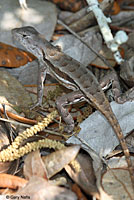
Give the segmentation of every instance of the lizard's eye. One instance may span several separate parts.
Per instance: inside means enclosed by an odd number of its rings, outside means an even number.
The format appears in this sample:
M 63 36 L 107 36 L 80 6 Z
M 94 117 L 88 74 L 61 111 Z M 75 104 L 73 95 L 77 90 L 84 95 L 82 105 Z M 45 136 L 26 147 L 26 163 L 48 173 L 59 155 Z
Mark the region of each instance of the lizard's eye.
M 25 34 L 23 34 L 23 37 L 26 38 L 28 36 Z

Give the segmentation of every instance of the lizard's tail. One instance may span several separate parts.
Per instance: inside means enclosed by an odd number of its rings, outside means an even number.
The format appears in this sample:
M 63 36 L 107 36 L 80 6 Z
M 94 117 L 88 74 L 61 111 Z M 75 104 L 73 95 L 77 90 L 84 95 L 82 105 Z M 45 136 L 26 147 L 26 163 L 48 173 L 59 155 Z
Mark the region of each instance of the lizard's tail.
M 125 156 L 128 167 L 128 168 L 130 175 L 130 176 L 133 186 L 134 189 L 134 169 L 132 165 L 131 158 L 130 160 L 130 155 L 125 139 L 122 131 L 118 121 L 112 110 L 111 106 L 110 105 L 108 109 L 107 107 L 107 112 L 106 109 L 104 113 L 103 111 L 104 116 L 105 116 L 112 127 L 114 131 L 115 132 L 118 139 L 120 143 Z

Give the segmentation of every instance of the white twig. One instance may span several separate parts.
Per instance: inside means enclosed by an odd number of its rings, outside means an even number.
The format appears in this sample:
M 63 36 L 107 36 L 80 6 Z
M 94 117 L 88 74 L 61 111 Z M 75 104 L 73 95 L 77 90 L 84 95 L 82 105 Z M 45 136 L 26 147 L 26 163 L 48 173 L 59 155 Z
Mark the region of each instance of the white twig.
M 29 8 L 27 6 L 26 0 L 19 0 L 19 1 L 21 8 L 25 9 Z
M 107 45 L 107 47 L 111 49 L 111 50 L 114 54 L 115 60 L 116 60 L 118 64 L 120 64 L 124 61 L 120 54 L 119 50 L 118 49 L 121 44 L 126 42 L 128 40 L 128 36 L 127 35 L 124 31 L 120 31 L 116 33 L 115 37 L 113 37 L 113 36 L 110 29 L 108 25 L 108 23 L 111 23 L 111 19 L 106 17 L 103 13 L 99 6 L 99 4 L 97 0 L 87 0 L 87 2 L 89 6 L 88 11 L 92 11 L 93 12 L 95 16 L 97 21 L 100 28 L 100 30 Z

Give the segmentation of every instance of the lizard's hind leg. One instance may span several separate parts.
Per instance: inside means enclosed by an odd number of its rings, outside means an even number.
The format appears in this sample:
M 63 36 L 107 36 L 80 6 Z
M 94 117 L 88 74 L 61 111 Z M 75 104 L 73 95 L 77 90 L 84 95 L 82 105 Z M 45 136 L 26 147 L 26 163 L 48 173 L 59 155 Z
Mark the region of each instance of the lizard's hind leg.
M 77 103 L 75 102 L 83 101 L 84 99 L 84 95 L 79 91 L 74 91 L 70 93 L 58 98 L 56 101 L 56 106 L 58 110 L 59 113 L 67 125 L 65 129 L 65 132 L 70 133 L 73 131 L 74 127 L 74 121 L 71 115 L 65 107 L 70 104 Z

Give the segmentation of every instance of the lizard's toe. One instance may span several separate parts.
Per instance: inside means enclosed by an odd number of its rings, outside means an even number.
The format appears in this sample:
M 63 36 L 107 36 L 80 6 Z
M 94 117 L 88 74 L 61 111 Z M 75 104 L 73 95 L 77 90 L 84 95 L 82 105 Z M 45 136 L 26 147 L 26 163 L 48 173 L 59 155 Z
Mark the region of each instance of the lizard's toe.
M 37 103 L 30 107 L 30 110 L 32 110 L 36 108 L 37 107 L 42 107 L 42 103 L 37 102 Z
M 74 124 L 69 124 L 71 125 L 67 125 L 64 129 L 65 132 L 69 134 L 71 134 L 73 132 L 74 128 Z

